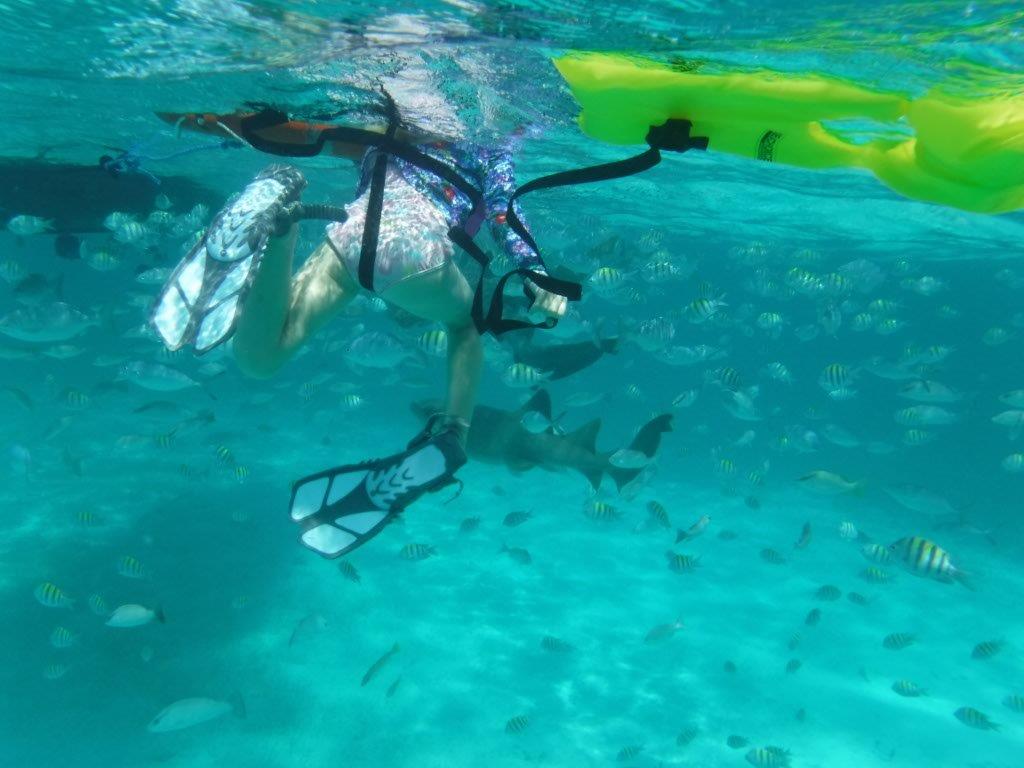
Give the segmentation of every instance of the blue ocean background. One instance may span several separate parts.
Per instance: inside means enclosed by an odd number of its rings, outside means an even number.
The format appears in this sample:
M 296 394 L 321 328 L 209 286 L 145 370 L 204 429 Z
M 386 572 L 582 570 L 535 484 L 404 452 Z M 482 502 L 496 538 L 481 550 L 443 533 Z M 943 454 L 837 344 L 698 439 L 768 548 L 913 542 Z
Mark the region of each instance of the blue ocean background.
M 619 350 L 569 378 L 543 384 L 566 431 L 600 417 L 599 450 L 620 450 L 653 415 L 674 414 L 648 479 L 621 496 L 607 479 L 597 496 L 582 474 L 470 462 L 459 474 L 465 487 L 428 496 L 351 558 L 360 582 L 301 546 L 287 512 L 291 483 L 305 474 L 401 449 L 422 426 L 412 404 L 444 392 L 444 360 L 417 352 L 393 370 L 348 365 L 342 347 L 369 331 L 389 332 L 412 351 L 426 326 L 404 327 L 366 298 L 356 301 L 273 379 L 245 379 L 227 354 L 167 353 L 144 324 L 159 286 L 139 283 L 137 274 L 178 263 L 193 235 L 162 230 L 146 247 L 112 242 L 102 225 L 79 235 L 87 254 L 109 249 L 119 263 L 107 271 L 54 255 L 54 235 L 0 232 L 0 316 L 60 299 L 95 321 L 61 349 L 0 339 L 0 765 L 81 767 L 506 766 L 744 766 L 752 748 L 781 746 L 794 767 L 1017 767 L 1024 744 L 1024 715 L 1003 702 L 1024 692 L 1020 499 L 1024 475 L 1003 466 L 1024 444 L 992 418 L 1012 408 L 999 398 L 1024 386 L 1022 215 L 985 216 L 904 199 L 862 171 L 810 172 L 712 153 L 668 157 L 655 169 L 630 179 L 534 194 L 522 204 L 547 259 L 585 279 L 604 266 L 621 270 L 625 284 L 609 297 L 588 289 L 576 316 L 537 345 L 619 337 Z M 5 105 L 0 174 L 24 184 L 23 207 L 4 206 L 0 218 L 46 214 L 31 185 L 46 164 L 91 165 L 112 146 L 151 156 L 153 210 L 170 177 L 191 179 L 223 201 L 273 159 L 169 128 L 154 112 L 230 111 L 251 103 L 276 105 L 303 117 L 364 124 L 379 117 L 378 84 L 403 85 L 413 118 L 440 120 L 483 142 L 520 130 L 519 179 L 623 157 L 631 150 L 587 139 L 575 123 L 578 108 L 550 61 L 567 50 L 610 50 L 847 77 L 877 88 L 921 93 L 945 81 L 964 91 L 1019 81 L 1021 17 L 1014 3 L 834 3 L 660 2 L 647 5 L 567 2 L 255 3 L 204 0 L 40 3 L 0 1 L 0 91 Z M 920 577 L 889 562 L 890 583 L 866 581 L 866 539 L 885 544 L 920 535 L 944 548 L 974 588 Z M 959 392 L 951 425 L 900 425 L 901 388 L 924 378 Z M 149 733 L 146 725 L 167 705 L 190 696 L 244 702 L 244 711 L 173 733 Z M 358 179 L 352 164 L 326 157 L 297 161 L 309 179 L 306 200 L 349 203 Z M 507 385 L 508 352 L 490 341 L 480 403 L 516 412 L 532 389 Z M 692 365 L 669 365 L 636 340 L 645 321 L 665 317 L 675 331 L 667 346 L 712 346 L 717 354 Z M 177 393 L 148 392 L 117 376 L 124 362 L 167 364 L 201 384 Z M 870 264 L 871 285 L 830 299 L 793 289 L 794 268 L 822 277 Z M 89 606 L 89 598 L 162 607 L 167 622 L 114 630 Z M 737 418 L 718 379 L 727 366 L 757 403 L 757 420 Z M 885 299 L 895 332 L 855 331 L 853 317 Z M 854 493 L 816 494 L 802 478 L 823 470 L 861 484 Z M 831 397 L 818 380 L 833 363 L 852 370 L 851 397 Z M 641 277 L 652 257 L 673 260 L 688 276 L 658 284 Z M 702 296 L 727 302 L 712 320 L 696 324 L 687 308 Z M 48 608 L 33 596 L 40 583 L 56 584 L 75 604 Z M 971 729 L 953 714 L 965 705 L 986 714 L 1000 730 Z M 665 565 L 667 549 L 701 558 L 695 571 L 678 574 Z M 910 485 L 929 494 L 919 510 L 900 504 L 889 491 Z M 410 542 L 434 546 L 436 555 L 413 563 L 398 554 Z M 834 334 L 821 327 L 822 306 L 846 303 Z M 299 259 L 322 241 L 319 225 L 303 224 Z M 171 216 L 213 216 L 168 194 Z M 596 497 L 621 513 L 608 522 L 586 515 Z M 646 641 L 650 630 L 678 619 L 685 625 L 666 640 Z M 891 690 L 896 680 L 914 681 L 928 695 L 909 699 Z M 917 640 L 900 652 L 884 647 L 882 638 L 903 631 Z M 126 555 L 140 562 L 147 578 L 125 578 L 117 569 Z M 401 648 L 365 686 L 363 673 L 397 642 Z M 871 372 L 902 360 L 910 378 L 900 381 Z M 699 538 L 673 542 L 704 514 L 711 522 Z M 920 366 L 905 363 L 937 346 L 949 356 Z M 664 505 L 672 527 L 651 523 L 649 503 Z M 783 317 L 777 336 L 756 322 L 767 311 Z M 790 384 L 764 375 L 774 361 L 791 371 Z M 68 649 L 50 643 L 57 626 L 76 637 Z M 1003 643 L 992 658 L 971 657 L 984 641 Z M 836 445 L 826 424 L 852 434 L 855 445 Z M 505 545 L 529 550 L 528 566 L 500 551 Z M 925 276 L 942 286 L 925 296 L 912 287 Z M 34 274 L 45 287 L 28 295 L 17 286 Z M 515 510 L 533 515 L 516 528 L 502 523 Z M 815 597 L 826 584 L 843 592 L 836 602 Z M 794 548 L 806 522 L 814 531 L 809 546 Z M 689 390 L 699 393 L 689 408 L 673 402 Z M 547 636 L 572 647 L 552 651 Z

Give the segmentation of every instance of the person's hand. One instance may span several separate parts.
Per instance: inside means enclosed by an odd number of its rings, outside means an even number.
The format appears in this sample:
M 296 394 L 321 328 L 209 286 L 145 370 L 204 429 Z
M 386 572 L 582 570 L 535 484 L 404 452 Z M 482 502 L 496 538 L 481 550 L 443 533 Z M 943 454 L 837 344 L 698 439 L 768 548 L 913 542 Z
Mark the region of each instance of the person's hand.
M 568 303 L 567 297 L 542 289 L 528 278 L 524 282 L 526 286 L 533 295 L 534 299 L 528 313 L 558 319 L 562 318 L 566 314 Z

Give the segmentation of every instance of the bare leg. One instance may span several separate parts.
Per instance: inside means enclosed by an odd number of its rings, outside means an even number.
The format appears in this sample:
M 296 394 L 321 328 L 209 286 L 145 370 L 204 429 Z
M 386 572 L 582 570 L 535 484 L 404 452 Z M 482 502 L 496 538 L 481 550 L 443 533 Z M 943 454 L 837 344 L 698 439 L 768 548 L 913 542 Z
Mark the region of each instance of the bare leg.
M 446 414 L 469 422 L 473 412 L 482 369 L 483 345 L 470 317 L 473 295 L 473 290 L 455 263 L 449 260 L 443 267 L 405 280 L 390 287 L 382 294 L 385 299 L 421 318 L 445 324 L 448 332 L 448 386 L 446 398 Z
M 237 327 L 233 343 L 234 353 L 240 368 L 250 376 L 269 377 L 311 336 L 358 293 L 358 287 L 340 263 L 332 248 L 325 242 L 310 257 L 293 280 L 291 274 L 297 227 L 292 227 L 288 234 L 270 241 L 263 263 L 251 289 Z

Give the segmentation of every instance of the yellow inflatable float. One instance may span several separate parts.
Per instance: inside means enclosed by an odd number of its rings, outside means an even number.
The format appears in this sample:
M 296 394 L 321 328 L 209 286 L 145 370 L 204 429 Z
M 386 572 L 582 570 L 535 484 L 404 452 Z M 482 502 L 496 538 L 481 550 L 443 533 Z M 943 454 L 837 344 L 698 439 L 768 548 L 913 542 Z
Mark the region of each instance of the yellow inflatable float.
M 891 188 L 908 197 L 976 212 L 1001 213 L 1024 208 L 1024 96 L 969 100 L 933 92 L 915 99 L 870 89 L 834 78 L 763 72 L 710 74 L 675 70 L 666 65 L 618 55 L 569 54 L 554 61 L 581 107 L 580 126 L 588 136 L 616 144 L 643 144 L 650 128 L 673 118 L 692 121 L 692 135 L 709 137 L 708 149 L 810 169 L 857 167 L 869 170 Z M 894 138 L 874 138 L 863 142 L 842 134 L 830 121 L 863 120 L 893 127 Z

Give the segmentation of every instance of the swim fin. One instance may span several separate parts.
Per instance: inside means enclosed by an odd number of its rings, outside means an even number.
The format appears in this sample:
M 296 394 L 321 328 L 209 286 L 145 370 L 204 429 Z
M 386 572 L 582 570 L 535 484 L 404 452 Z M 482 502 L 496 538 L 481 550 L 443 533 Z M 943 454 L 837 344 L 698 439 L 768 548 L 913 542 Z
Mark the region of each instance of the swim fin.
M 281 217 L 298 205 L 299 197 L 307 182 L 298 169 L 287 165 L 275 164 L 264 168 L 240 194 L 230 199 L 214 219 L 206 233 L 175 269 L 154 305 L 151 322 L 169 350 L 174 351 L 192 343 L 199 355 L 231 338 L 247 294 L 256 275 L 270 239 L 281 226 Z
M 403 510 L 425 493 L 436 491 L 457 481 L 453 475 L 466 461 L 466 453 L 454 431 L 444 431 L 413 442 L 406 451 L 386 458 L 334 468 L 300 479 L 294 483 L 290 503 L 290 518 L 301 527 L 300 541 L 307 547 L 327 558 L 336 558 L 349 553 L 374 537 Z

